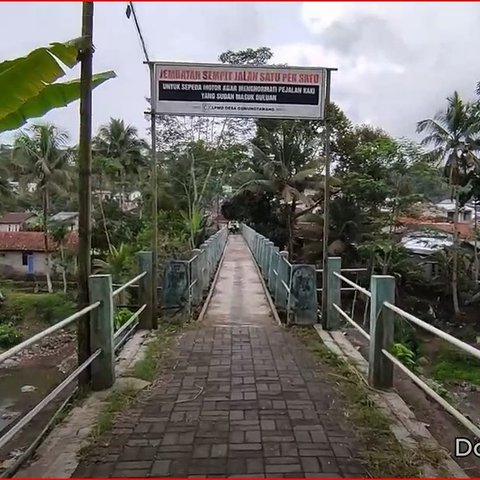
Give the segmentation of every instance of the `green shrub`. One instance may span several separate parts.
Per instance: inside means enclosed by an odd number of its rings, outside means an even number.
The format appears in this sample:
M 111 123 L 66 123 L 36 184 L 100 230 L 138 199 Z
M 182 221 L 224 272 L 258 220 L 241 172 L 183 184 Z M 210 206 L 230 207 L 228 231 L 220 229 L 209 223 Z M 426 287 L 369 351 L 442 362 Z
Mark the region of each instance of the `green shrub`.
M 117 310 L 114 315 L 114 327 L 115 331 L 116 331 L 124 325 L 131 317 L 133 313 L 128 309 L 124 308 L 120 308 L 122 309 Z
M 16 345 L 21 342 L 23 338 L 22 335 L 13 323 L 2 323 L 0 326 L 0 348 L 10 348 Z
M 407 367 L 413 371 L 416 367 L 415 353 L 407 346 L 401 343 L 392 344 L 391 353 Z
M 434 361 L 433 373 L 434 379 L 445 384 L 460 382 L 468 382 L 476 385 L 480 385 L 480 360 L 449 345 L 443 344 L 439 349 Z
M 8 317 L 13 320 L 33 318 L 51 324 L 55 323 L 71 315 L 76 309 L 76 305 L 62 293 L 38 293 L 6 292 L 6 303 L 0 308 L 0 313 L 3 318 Z

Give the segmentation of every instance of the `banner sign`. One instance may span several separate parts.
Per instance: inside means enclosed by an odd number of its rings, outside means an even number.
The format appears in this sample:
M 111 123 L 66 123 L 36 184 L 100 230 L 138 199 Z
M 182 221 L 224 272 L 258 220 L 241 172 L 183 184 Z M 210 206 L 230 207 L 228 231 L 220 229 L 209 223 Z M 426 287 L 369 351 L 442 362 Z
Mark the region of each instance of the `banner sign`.
M 326 69 L 320 68 L 288 67 L 265 67 L 178 63 L 154 63 L 154 93 L 156 113 L 160 115 L 239 117 L 291 119 L 324 119 L 325 104 Z

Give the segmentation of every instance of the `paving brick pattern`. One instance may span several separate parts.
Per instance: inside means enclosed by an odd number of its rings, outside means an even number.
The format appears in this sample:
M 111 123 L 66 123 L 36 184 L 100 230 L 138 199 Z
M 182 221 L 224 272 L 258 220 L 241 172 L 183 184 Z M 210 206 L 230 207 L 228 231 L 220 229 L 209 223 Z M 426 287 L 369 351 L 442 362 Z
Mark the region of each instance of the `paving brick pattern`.
M 158 379 L 151 390 L 142 394 L 135 405 L 117 419 L 108 445 L 98 446 L 93 454 L 82 460 L 73 477 L 333 477 L 365 477 L 352 433 L 325 373 L 319 370 L 311 356 L 297 340 L 272 321 L 260 283 L 246 246 L 241 238 L 233 237 L 229 241 L 226 257 L 212 302 L 203 325 L 196 330 L 184 333 L 176 347 L 167 373 Z

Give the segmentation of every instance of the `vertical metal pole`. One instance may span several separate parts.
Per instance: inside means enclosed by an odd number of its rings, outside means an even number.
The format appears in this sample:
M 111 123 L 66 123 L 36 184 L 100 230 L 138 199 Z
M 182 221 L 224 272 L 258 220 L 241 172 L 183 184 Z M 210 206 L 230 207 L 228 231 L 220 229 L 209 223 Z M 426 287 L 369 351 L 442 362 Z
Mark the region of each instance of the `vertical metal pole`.
M 78 299 L 79 309 L 83 308 L 89 304 L 89 279 L 91 268 L 91 162 L 92 110 L 92 69 L 93 47 L 93 22 L 94 6 L 93 2 L 83 2 L 82 11 L 82 35 L 84 42 L 81 52 L 80 117 L 79 148 L 79 242 L 78 259 L 78 282 L 79 290 Z M 86 314 L 78 321 L 77 328 L 78 364 L 82 364 L 91 355 L 90 342 L 90 314 Z M 91 371 L 88 367 L 79 377 L 79 387 L 84 390 L 89 385 L 91 377 Z
M 156 113 L 155 108 L 156 96 L 156 92 L 154 64 L 149 62 L 150 76 L 150 82 L 151 92 L 150 96 L 151 136 L 152 190 L 152 224 L 153 229 L 152 242 L 153 261 L 152 270 L 152 326 L 155 330 L 158 326 L 157 308 L 158 310 L 158 296 L 157 292 L 158 282 L 158 199 L 158 165 L 156 151 Z
M 325 154 L 324 194 L 323 244 L 323 252 L 322 293 L 322 325 L 325 329 L 327 325 L 327 320 L 328 278 L 328 253 L 330 204 L 330 122 L 328 118 L 328 111 L 330 103 L 331 74 L 331 70 L 327 69 L 325 101 L 325 146 L 324 150 Z

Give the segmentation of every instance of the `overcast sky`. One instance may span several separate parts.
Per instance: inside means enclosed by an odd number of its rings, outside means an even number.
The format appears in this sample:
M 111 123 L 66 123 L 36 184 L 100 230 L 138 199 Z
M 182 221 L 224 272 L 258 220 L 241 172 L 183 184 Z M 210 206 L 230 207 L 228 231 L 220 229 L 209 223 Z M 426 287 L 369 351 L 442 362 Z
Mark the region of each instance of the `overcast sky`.
M 344 2 L 285 3 L 265 2 L 240 3 L 230 2 L 166 3 L 139 2 L 136 7 L 151 58 L 160 61 L 216 62 L 220 53 L 228 49 L 268 46 L 274 50 L 274 62 L 302 66 L 323 66 L 338 67 L 332 82 L 332 99 L 342 107 L 353 121 L 372 123 L 385 129 L 395 136 L 414 137 L 416 121 L 432 115 L 444 105 L 446 97 L 456 89 L 467 98 L 472 98 L 476 83 L 480 78 L 480 66 L 475 52 L 480 44 L 480 3 L 396 3 Z M 142 63 L 142 53 L 132 20 L 125 17 L 126 2 L 95 4 L 95 42 L 94 70 L 98 72 L 112 69 L 119 75 L 94 91 L 94 128 L 108 121 L 110 117 L 121 117 L 145 133 L 147 124 L 142 113 L 148 108 L 144 98 L 149 94 L 148 70 Z M 0 3 L 0 60 L 18 57 L 39 46 L 80 36 L 81 3 Z M 78 139 L 79 102 L 51 113 L 44 118 L 67 129 L 75 143 Z M 80 76 L 77 68 L 74 76 Z

